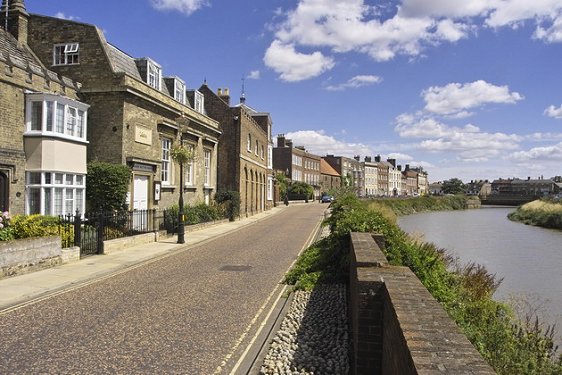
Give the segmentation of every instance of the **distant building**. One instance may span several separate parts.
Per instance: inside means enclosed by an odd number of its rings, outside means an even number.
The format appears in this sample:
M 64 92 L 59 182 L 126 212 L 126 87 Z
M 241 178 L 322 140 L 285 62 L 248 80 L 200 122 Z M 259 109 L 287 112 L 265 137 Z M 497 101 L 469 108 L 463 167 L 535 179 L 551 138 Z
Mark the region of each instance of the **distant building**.
M 321 176 L 320 163 L 321 157 L 308 152 L 303 146 L 294 146 L 292 140 L 285 138 L 284 134 L 277 135 L 277 147 L 273 147 L 273 169 L 283 171 L 291 181 L 298 181 L 307 183 L 313 187 L 315 196 L 319 196 L 320 192 L 320 186 Z
M 341 187 L 341 177 L 339 173 L 327 163 L 324 159 L 320 159 L 320 169 L 321 173 L 320 188 L 321 192 L 328 192 L 332 190 L 337 189 Z
M 376 161 L 375 161 L 369 156 L 365 156 L 364 161 L 362 163 L 364 172 L 365 196 L 368 197 L 373 197 L 381 195 L 379 188 L 379 169 Z
M 364 182 L 363 167 L 358 159 L 344 157 L 342 156 L 327 155 L 322 157 L 330 166 L 340 174 L 342 182 L 342 186 L 352 187 L 359 198 L 365 194 L 363 190 Z

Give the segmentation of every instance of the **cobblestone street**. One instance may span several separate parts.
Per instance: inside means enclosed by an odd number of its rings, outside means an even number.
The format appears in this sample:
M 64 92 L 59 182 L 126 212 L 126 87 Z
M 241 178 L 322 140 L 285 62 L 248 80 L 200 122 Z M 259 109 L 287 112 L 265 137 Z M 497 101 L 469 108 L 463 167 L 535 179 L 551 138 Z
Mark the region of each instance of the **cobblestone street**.
M 0 314 L 0 373 L 92 374 L 97 373 L 163 373 L 214 374 L 220 365 L 224 370 L 233 364 L 229 356 L 238 347 L 245 345 L 261 308 L 277 287 L 282 277 L 323 217 L 325 205 L 315 204 L 295 205 L 254 224 L 201 245 L 179 251 L 131 270 L 11 311 Z

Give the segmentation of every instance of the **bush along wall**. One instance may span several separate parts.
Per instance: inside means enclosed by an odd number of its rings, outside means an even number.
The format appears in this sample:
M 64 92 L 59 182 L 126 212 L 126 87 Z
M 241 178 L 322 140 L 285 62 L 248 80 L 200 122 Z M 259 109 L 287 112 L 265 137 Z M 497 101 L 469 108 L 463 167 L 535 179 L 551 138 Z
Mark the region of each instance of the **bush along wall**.
M 331 230 L 330 240 L 339 244 L 349 243 L 349 232 L 371 232 L 383 234 L 386 242 L 385 253 L 390 264 L 407 266 L 413 271 L 431 293 L 443 306 L 482 355 L 499 374 L 562 374 L 562 355 L 558 355 L 553 340 L 554 333 L 552 327 L 543 328 L 536 316 L 519 322 L 510 306 L 493 300 L 492 296 L 500 282 L 483 267 L 475 264 L 461 266 L 443 250 L 432 244 L 417 242 L 412 239 L 396 225 L 394 212 L 389 215 L 380 210 L 370 208 L 368 203 L 361 202 L 352 195 L 338 196 L 332 206 L 332 215 L 327 220 Z M 320 271 L 306 272 L 302 270 L 300 280 L 320 278 L 322 271 L 317 277 L 312 275 Z M 334 265 L 342 262 L 341 257 L 338 261 L 331 259 Z M 343 252 L 338 252 L 337 256 L 342 257 Z M 454 201 L 454 205 L 461 204 Z

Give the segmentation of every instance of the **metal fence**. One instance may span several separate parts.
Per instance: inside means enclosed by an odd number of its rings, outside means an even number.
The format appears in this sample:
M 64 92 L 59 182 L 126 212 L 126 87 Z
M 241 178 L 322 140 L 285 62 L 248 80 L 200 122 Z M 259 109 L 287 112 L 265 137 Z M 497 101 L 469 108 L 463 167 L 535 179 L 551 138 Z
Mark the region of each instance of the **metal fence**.
M 63 248 L 73 246 L 79 246 L 81 250 L 81 256 L 103 253 L 103 241 L 132 236 L 138 234 L 147 233 L 159 230 L 162 226 L 164 212 L 159 212 L 155 209 L 148 210 L 121 211 L 102 213 L 89 213 L 82 215 L 77 212 L 76 215 L 70 215 L 60 216 L 60 225 L 59 225 Z

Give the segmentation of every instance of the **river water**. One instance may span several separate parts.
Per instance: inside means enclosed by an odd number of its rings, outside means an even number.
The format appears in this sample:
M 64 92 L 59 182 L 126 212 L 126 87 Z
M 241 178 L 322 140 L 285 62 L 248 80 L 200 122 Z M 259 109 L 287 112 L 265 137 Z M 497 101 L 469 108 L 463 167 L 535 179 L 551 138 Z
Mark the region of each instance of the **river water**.
M 422 213 L 400 217 L 399 224 L 404 231 L 421 235 L 426 242 L 432 242 L 442 248 L 447 249 L 449 254 L 457 256 L 462 263 L 474 262 L 485 266 L 487 270 L 503 280 L 494 297 L 499 300 L 517 301 L 517 306 L 525 306 L 524 311 L 532 311 L 537 311 L 543 322 L 556 323 L 558 334 L 556 341 L 562 343 L 562 231 L 553 230 L 530 226 L 508 220 L 507 215 L 514 208 L 496 207 L 484 207 L 480 209 L 457 211 L 446 211 Z

